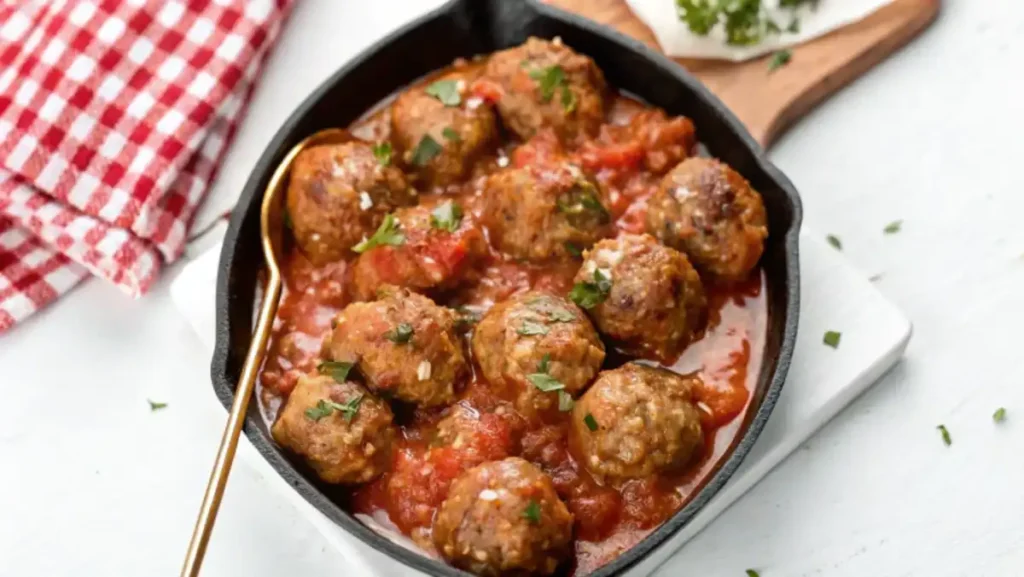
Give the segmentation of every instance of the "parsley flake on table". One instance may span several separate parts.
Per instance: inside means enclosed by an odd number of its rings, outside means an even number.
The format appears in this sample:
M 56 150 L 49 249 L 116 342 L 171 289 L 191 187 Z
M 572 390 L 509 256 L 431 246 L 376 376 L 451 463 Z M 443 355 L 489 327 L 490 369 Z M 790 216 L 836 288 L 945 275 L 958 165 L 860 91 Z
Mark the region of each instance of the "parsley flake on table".
M 525 320 L 517 331 L 518 334 L 524 336 L 535 336 L 548 334 L 549 328 L 543 324 L 533 321 Z
M 769 60 L 768 65 L 768 71 L 772 72 L 787 65 L 792 60 L 792 52 L 786 48 L 775 52 Z
M 840 239 L 835 235 L 830 234 L 826 236 L 827 242 L 834 248 L 837 250 L 842 250 L 842 244 Z
M 1006 415 L 1006 408 L 1000 407 L 993 413 L 992 418 L 995 423 L 1001 423 L 1005 421 Z
M 317 367 L 317 371 L 322 375 L 331 376 L 336 382 L 341 383 L 345 382 L 351 370 L 356 363 L 340 361 L 323 361 Z
M 381 166 L 386 166 L 390 165 L 393 151 L 392 146 L 389 142 L 385 141 L 373 145 L 372 150 L 374 156 Z
M 169 405 L 165 402 L 158 402 L 148 399 L 147 400 L 149 405 L 152 412 L 165 408 Z
M 409 343 L 413 335 L 414 330 L 411 324 L 403 322 L 398 324 L 394 329 L 385 333 L 384 337 L 396 344 L 404 344 Z
M 532 524 L 538 524 L 541 520 L 541 509 L 539 503 L 535 500 L 530 500 L 530 501 L 522 513 L 523 518 L 527 519 Z
M 443 230 L 453 233 L 457 230 L 462 221 L 463 213 L 461 206 L 453 201 L 449 200 L 435 208 L 431 213 L 430 222 L 432 228 Z
M 427 94 L 434 97 L 446 106 L 458 106 L 461 102 L 461 96 L 458 85 L 459 81 L 448 79 L 437 81 L 429 85 L 425 90 Z
M 445 127 L 442 131 L 442 136 L 447 140 L 454 142 L 459 142 L 461 139 L 459 133 L 450 127 Z
M 611 280 L 598 269 L 595 269 L 593 275 L 593 281 L 584 281 L 576 283 L 571 290 L 568 298 L 581 307 L 588 310 L 593 308 L 602 302 L 608 297 L 612 285 Z
M 952 443 L 950 434 L 948 430 L 945 425 L 941 424 L 936 427 L 940 432 L 943 441 L 946 446 L 950 446 Z
M 838 349 L 840 342 L 841 337 L 841 333 L 836 331 L 826 331 L 823 338 L 823 343 L 828 346 L 834 349 Z
M 598 424 L 592 414 L 588 413 L 583 419 L 584 423 L 591 432 L 598 430 Z
M 437 141 L 428 134 L 423 136 L 411 156 L 410 161 L 413 165 L 420 167 L 426 166 L 432 159 L 442 152 L 443 148 Z
M 890 223 L 884 227 L 883 232 L 886 234 L 894 234 L 900 232 L 902 227 L 903 221 L 901 220 L 897 220 Z
M 314 407 L 309 408 L 305 412 L 306 417 L 314 421 L 318 421 L 336 411 L 341 413 L 346 422 L 351 422 L 355 417 L 358 412 L 361 403 L 363 399 L 363 395 L 359 395 L 342 404 L 332 401 L 324 399 L 319 400 Z
M 394 246 L 404 245 L 405 237 L 401 232 L 401 228 L 400 224 L 392 214 L 387 214 L 384 218 L 375 233 L 369 238 L 364 240 L 353 247 L 352 250 L 357 253 L 362 253 L 377 247 L 385 245 Z
M 758 571 L 751 569 L 747 569 L 745 573 L 746 573 L 747 577 L 760 577 L 760 575 Z

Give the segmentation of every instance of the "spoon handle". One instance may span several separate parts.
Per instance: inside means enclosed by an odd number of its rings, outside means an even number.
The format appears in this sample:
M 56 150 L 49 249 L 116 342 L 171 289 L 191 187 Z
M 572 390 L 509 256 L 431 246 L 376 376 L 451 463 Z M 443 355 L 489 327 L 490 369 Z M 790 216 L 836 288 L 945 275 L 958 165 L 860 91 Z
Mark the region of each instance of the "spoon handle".
M 268 267 L 268 280 L 254 335 L 243 366 L 231 409 L 211 473 L 181 573 L 181 577 L 196 577 L 199 573 L 210 535 L 214 525 L 234 458 L 258 371 L 262 363 L 281 292 L 281 279 L 276 267 Z

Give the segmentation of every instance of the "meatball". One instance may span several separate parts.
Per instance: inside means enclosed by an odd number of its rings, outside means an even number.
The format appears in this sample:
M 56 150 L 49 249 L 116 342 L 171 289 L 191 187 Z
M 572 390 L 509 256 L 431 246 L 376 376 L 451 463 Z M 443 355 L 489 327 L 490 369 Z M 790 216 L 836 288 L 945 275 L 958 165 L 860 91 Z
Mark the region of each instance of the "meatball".
M 598 240 L 611 234 L 611 219 L 606 207 L 608 203 L 603 193 L 576 165 L 563 161 L 551 161 L 520 167 L 511 167 L 492 174 L 486 184 L 486 204 L 483 217 L 494 246 L 516 258 L 537 261 L 569 259 Z
M 448 496 L 439 509 L 434 522 L 433 537 L 437 549 L 444 558 L 457 567 L 484 576 L 541 574 L 550 576 L 562 561 L 571 557 L 573 517 L 557 495 L 549 477 L 533 465 L 523 459 L 513 457 L 483 464 L 466 472 L 453 483 Z
M 463 341 L 455 329 L 456 314 L 452 311 L 434 304 L 430 299 L 404 289 L 388 287 L 381 291 L 381 299 L 371 302 L 350 304 L 335 319 L 335 327 L 325 347 L 333 360 L 357 363 L 358 370 L 364 377 L 370 389 L 386 397 L 427 406 L 445 405 L 453 401 L 456 385 L 468 374 L 469 368 L 463 352 Z
M 623 234 L 616 238 L 603 240 L 584 254 L 584 262 L 576 277 L 576 283 L 570 296 L 587 310 L 600 332 L 612 340 L 619 349 L 631 355 L 671 362 L 703 326 L 706 316 L 706 300 L 700 278 L 684 254 L 660 244 L 650 235 Z
M 345 143 L 316 146 L 302 150 L 293 162 L 287 191 L 286 203 L 293 235 L 299 247 L 316 266 L 340 259 L 365 236 L 372 234 L 386 215 L 399 206 L 411 204 L 415 201 L 414 193 L 407 185 L 404 175 L 398 168 L 383 164 L 375 157 L 372 146 L 359 140 Z
M 482 98 L 467 94 L 467 85 L 473 79 L 464 72 L 457 71 L 445 75 L 429 83 L 418 85 L 400 94 L 391 107 L 391 132 L 395 145 L 402 154 L 403 163 L 418 174 L 419 179 L 428 187 L 445 186 L 458 182 L 469 174 L 475 161 L 497 145 L 497 124 L 494 111 Z
M 595 383 L 576 403 L 573 413 L 570 434 L 573 442 L 579 449 L 585 466 L 596 478 L 616 481 L 678 471 L 687 466 L 702 447 L 703 435 L 699 411 L 692 401 L 693 389 L 698 384 L 696 376 L 683 377 L 664 369 L 629 363 L 618 369 L 602 372 Z
M 530 291 L 515 296 L 494 306 L 478 324 L 473 334 L 472 349 L 485 379 L 496 387 L 504 387 L 516 396 L 516 408 L 527 415 L 557 407 L 568 411 L 572 402 L 564 399 L 565 395 L 574 395 L 582 391 L 593 379 L 600 369 L 605 356 L 604 346 L 584 312 L 566 299 L 542 291 Z
M 681 163 L 665 176 L 659 188 L 648 201 L 646 229 L 665 243 L 686 253 L 700 271 L 722 281 L 729 282 L 743 280 L 756 265 L 763 251 L 764 240 L 768 234 L 765 209 L 761 197 L 742 176 L 718 160 L 695 157 Z
M 306 375 L 299 378 L 272 428 L 272 435 L 277 443 L 303 457 L 322 479 L 329 483 L 357 484 L 370 481 L 385 471 L 390 463 L 389 451 L 395 437 L 392 413 L 388 405 L 372 395 L 356 383 L 346 381 L 338 382 L 330 376 L 318 375 Z
M 494 53 L 488 60 L 483 76 L 499 86 L 498 110 L 504 125 L 524 141 L 542 128 L 551 128 L 566 142 L 594 135 L 604 120 L 606 83 L 603 74 L 591 58 L 577 53 L 557 39 L 551 41 L 531 37 L 524 45 Z
M 355 300 L 372 300 L 379 288 L 387 284 L 403 287 L 422 293 L 450 289 L 466 279 L 474 270 L 472 265 L 487 253 L 487 243 L 480 228 L 457 201 L 432 198 L 418 206 L 402 208 L 394 212 L 394 222 L 403 237 L 400 245 L 380 245 L 361 254 L 353 263 L 351 288 Z

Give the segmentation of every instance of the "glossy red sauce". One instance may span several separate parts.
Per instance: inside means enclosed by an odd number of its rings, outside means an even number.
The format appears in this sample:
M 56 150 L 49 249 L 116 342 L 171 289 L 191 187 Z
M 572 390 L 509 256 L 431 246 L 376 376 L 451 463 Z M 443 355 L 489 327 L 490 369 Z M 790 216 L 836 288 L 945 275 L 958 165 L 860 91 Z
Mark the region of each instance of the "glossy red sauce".
M 346 506 L 355 513 L 370 516 L 381 525 L 395 527 L 429 551 L 429 531 L 435 509 L 445 499 L 450 482 L 468 467 L 515 453 L 539 465 L 550 474 L 559 493 L 575 516 L 576 552 L 574 574 L 586 574 L 635 544 L 684 505 L 710 475 L 734 440 L 761 367 L 766 329 L 766 314 L 763 275 L 757 270 L 746 283 L 726 288 L 706 285 L 710 310 L 707 330 L 669 368 L 681 373 L 697 372 L 705 383 L 697 393 L 707 442 L 701 458 L 682 475 L 630 481 L 619 487 L 600 486 L 578 463 L 575 451 L 568 443 L 568 414 L 555 412 L 534 423 L 488 413 L 505 395 L 474 375 L 461 392 L 460 403 L 482 413 L 475 435 L 461 446 L 431 446 L 442 411 L 417 410 L 399 417 L 402 438 L 393 449 L 393 468 L 378 480 L 353 490 Z M 285 286 L 259 388 L 261 408 L 268 422 L 272 422 L 299 375 L 314 371 L 323 335 L 329 331 L 332 317 L 348 303 L 346 262 L 314 268 L 298 250 L 291 250 L 283 266 Z M 635 142 L 598 139 L 571 153 L 575 161 L 587 167 L 610 194 L 610 210 L 619 231 L 642 232 L 646 200 L 659 180 L 642 169 L 644 150 Z M 475 281 L 449 295 L 444 304 L 482 314 L 492 303 L 529 288 L 545 288 L 564 295 L 570 288 L 579 263 L 543 266 L 514 262 L 494 252 L 475 270 Z M 552 142 L 542 136 L 506 152 L 514 166 L 530 163 L 551 152 Z M 481 178 L 472 178 L 460 190 L 446 191 L 471 212 L 479 212 Z M 377 138 L 387 135 L 387 110 L 371 115 L 352 128 L 356 134 Z M 612 108 L 609 124 L 624 124 L 644 106 L 620 95 Z M 605 369 L 630 359 L 610 351 Z M 496 159 L 488 159 L 477 168 L 480 175 L 496 169 Z M 431 255 L 442 261 L 447 255 Z

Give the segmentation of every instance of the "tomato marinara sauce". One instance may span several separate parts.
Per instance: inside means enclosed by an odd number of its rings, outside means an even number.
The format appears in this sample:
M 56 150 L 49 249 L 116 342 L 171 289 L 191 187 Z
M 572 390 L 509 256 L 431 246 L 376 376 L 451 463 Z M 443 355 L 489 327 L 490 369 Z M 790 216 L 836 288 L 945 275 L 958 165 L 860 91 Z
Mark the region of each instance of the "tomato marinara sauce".
M 632 98 L 606 89 L 599 128 L 589 136 L 572 138 L 543 126 L 526 138 L 518 137 L 516 110 L 501 107 L 511 91 L 523 90 L 545 106 L 561 106 L 568 116 L 586 113 L 586 86 L 577 85 L 571 57 L 531 74 L 526 62 L 567 48 L 556 42 L 530 49 L 508 79 L 491 63 L 459 63 L 407 90 L 441 106 L 414 103 L 399 111 L 404 94 L 349 127 L 354 138 L 372 144 L 380 163 L 405 168 L 419 191 L 414 203 L 433 209 L 426 233 L 403 221 L 390 241 L 357 254 L 347 251 L 328 259 L 308 248 L 311 236 L 303 231 L 296 205 L 289 202 L 292 237 L 283 267 L 285 287 L 259 385 L 260 407 L 277 440 L 310 462 L 326 481 L 323 446 L 316 448 L 283 442 L 279 433 L 286 400 L 304 376 L 324 372 L 323 361 L 338 361 L 337 342 L 351 330 L 371 330 L 337 323 L 350 303 L 373 300 L 379 287 L 405 284 L 453 312 L 467 369 L 454 385 L 448 402 L 409 402 L 399 384 L 389 390 L 358 355 L 350 358 L 359 393 L 297 412 L 304 434 L 320 426 L 324 436 L 306 439 L 309 444 L 336 442 L 326 427 L 353 427 L 372 410 L 365 399 L 380 397 L 380 408 L 390 403 L 394 433 L 386 446 L 359 453 L 371 461 L 386 451 L 385 463 L 372 474 L 343 477 L 347 509 L 408 536 L 424 550 L 476 573 L 528 572 L 585 575 L 637 543 L 687 503 L 712 472 L 735 438 L 760 372 L 766 332 L 765 280 L 756 263 L 760 247 L 741 275 L 710 274 L 700 265 L 700 322 L 678 350 L 618 339 L 615 326 L 634 327 L 600 318 L 600 305 L 586 299 L 616 298 L 613 286 L 627 281 L 586 262 L 618 249 L 594 249 L 584 236 L 580 246 L 550 259 L 535 256 L 553 219 L 529 220 L 529 242 L 509 250 L 521 229 L 495 230 L 492 204 L 497 173 L 532 170 L 544 182 L 558 182 L 541 168 L 567 162 L 572 176 L 590 183 L 582 208 L 598 207 L 593 221 L 574 220 L 603 228 L 598 239 L 652 233 L 649 206 L 672 168 L 699 154 L 691 122 L 681 117 L 671 117 Z M 532 290 L 558 300 L 549 324 L 523 325 L 512 335 L 520 341 L 509 355 L 562 327 L 558 321 L 582 322 L 599 354 L 597 379 L 634 360 L 694 377 L 688 403 L 696 408 L 699 445 L 682 467 L 655 465 L 653 474 L 619 474 L 586 459 L 573 435 L 590 433 L 572 419 L 594 377 L 590 372 L 576 391 L 554 377 L 558 352 L 544 355 L 529 380 L 552 400 L 537 410 L 522 405 L 523 385 L 490 383 L 475 352 L 474 330 L 493 306 Z M 477 543 L 463 545 L 457 532 L 438 537 L 439 510 L 458 478 L 477 465 L 516 456 L 536 466 L 571 516 L 571 542 L 551 559 L 532 551 L 496 562 L 495 551 Z M 486 138 L 449 114 L 445 122 L 460 129 L 450 140 L 459 146 L 492 142 L 472 153 L 465 167 L 445 165 L 424 173 L 422 143 L 411 151 L 394 130 L 429 121 L 430 114 L 458 113 L 460 101 L 467 111 L 495 105 L 505 136 Z M 734 203 L 733 180 L 722 184 L 705 174 L 675 189 L 675 199 L 701 194 L 701 186 Z M 546 527 L 548 510 L 537 504 L 541 497 L 525 498 L 511 521 Z M 420 325 L 391 326 L 382 345 L 414 347 Z M 455 412 L 472 422 L 470 434 L 450 437 L 438 423 Z M 408 281 L 409 270 L 437 270 L 438 285 Z M 529 214 L 531 197 L 518 191 L 509 214 Z M 707 261 L 707 245 L 683 251 L 697 264 Z M 586 424 L 596 435 L 611 425 L 585 415 Z M 719 223 L 695 220 L 695 226 L 710 238 Z M 739 213 L 728 206 L 712 218 L 728 220 Z M 378 218 L 363 236 L 379 236 L 383 221 Z M 422 382 L 433 365 L 421 362 L 416 370 Z M 350 167 L 337 161 L 327 179 Z M 663 338 L 658 325 L 649 331 L 651 341 Z M 646 236 L 653 251 L 670 251 Z M 404 361 L 385 352 L 383 363 Z M 559 196 L 558 211 L 571 214 Z M 390 159 L 378 154 L 385 141 Z M 445 223 L 457 206 L 456 223 Z M 390 415 L 388 408 L 374 409 L 376 415 Z M 598 332 L 583 317 L 592 316 Z

